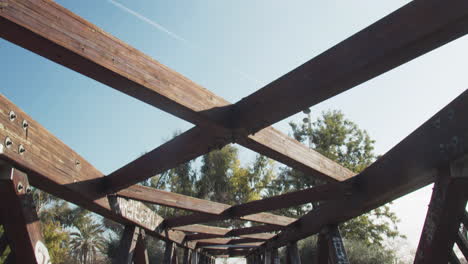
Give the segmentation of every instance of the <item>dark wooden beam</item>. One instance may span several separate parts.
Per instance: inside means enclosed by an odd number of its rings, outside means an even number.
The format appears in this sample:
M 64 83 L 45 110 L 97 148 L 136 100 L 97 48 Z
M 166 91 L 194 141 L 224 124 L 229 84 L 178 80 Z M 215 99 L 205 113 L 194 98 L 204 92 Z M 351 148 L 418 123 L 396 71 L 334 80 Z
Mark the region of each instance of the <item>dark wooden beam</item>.
M 444 263 L 449 261 L 449 255 L 453 248 L 455 242 L 466 205 L 466 201 L 465 194 L 468 187 L 468 155 L 461 160 L 462 169 L 442 169 L 436 180 L 425 222 L 414 263 L 416 264 L 423 263 Z M 461 163 L 457 161 L 457 165 L 452 165 L 457 167 Z
M 4 232 L 0 237 L 0 255 L 1 257 L 8 246 L 8 241 L 6 236 Z
M 297 245 L 297 242 L 291 242 L 287 244 L 286 249 L 286 263 L 289 264 L 301 264 L 301 260 L 299 252 Z
M 137 242 L 135 250 L 134 259 L 134 264 L 149 264 L 149 258 L 147 249 L 146 244 L 146 234 L 144 229 L 140 229 L 140 235 Z
M 457 236 L 455 241 L 458 247 L 466 259 L 468 260 L 468 241 L 466 236 L 466 232 L 464 229 L 464 232 L 458 232 Z
M 156 190 L 146 187 L 136 185 L 121 191 L 117 194 L 119 195 L 142 201 L 154 203 L 199 212 L 195 214 L 170 218 L 165 220 L 165 226 L 172 227 L 219 221 L 235 218 L 261 223 L 281 225 L 289 225 L 297 219 L 273 215 L 259 212 L 276 210 L 318 201 L 342 199 L 352 194 L 352 186 L 344 184 L 331 183 L 311 188 L 284 194 L 238 205 L 230 206 L 180 195 Z
M 132 264 L 133 262 L 136 247 L 140 233 L 139 227 L 127 225 L 124 230 L 122 237 L 120 241 L 119 248 L 117 254 L 117 256 L 113 262 L 113 264 Z
M 412 133 L 397 145 L 357 176 L 347 181 L 354 188 L 353 195 L 347 199 L 336 201 L 329 201 L 320 205 L 291 225 L 278 235 L 266 243 L 266 247 L 280 247 L 291 241 L 296 241 L 319 232 L 324 226 L 343 222 L 376 208 L 433 182 L 440 167 L 445 166 L 468 153 L 468 118 L 464 113 L 468 112 L 468 91 L 465 91 L 448 105 Z
M 2 196 L 0 203 L 0 211 L 3 211 L 1 222 L 3 223 L 4 233 L 6 236 L 11 250 L 14 255 L 14 263 L 28 263 L 35 264 L 50 263 L 50 257 L 42 235 L 40 221 L 37 214 L 32 194 L 32 188 L 29 183 L 27 175 L 20 171 L 12 167 L 4 164 L 0 166 L 0 192 Z
M 238 218 L 242 220 L 251 221 L 260 223 L 280 225 L 285 226 L 295 221 L 297 219 L 266 213 L 260 213 L 265 210 L 258 210 L 257 213 L 249 214 L 244 214 L 240 211 L 231 212 L 232 206 L 179 194 L 163 191 L 153 188 L 138 185 L 134 185 L 126 189 L 119 191 L 118 195 L 136 200 L 187 210 L 198 212 L 198 214 L 187 216 L 176 217 L 168 219 L 164 222 L 164 226 L 169 228 L 179 226 L 189 225 L 206 222 L 220 221 L 225 219 Z M 324 197 L 330 196 L 330 192 L 325 193 L 321 192 Z M 331 189 L 327 188 L 328 192 Z M 340 195 L 335 193 L 335 196 Z
M 256 132 L 283 119 L 331 97 L 356 86 L 464 35 L 468 32 L 468 3 L 463 0 L 447 1 L 430 0 L 428 1 L 413 1 L 338 44 L 330 49 L 283 76 L 235 104 L 235 112 L 232 119 L 238 128 L 248 134 Z
M 231 110 L 230 103 L 205 89 L 112 36 L 85 20 L 52 1 L 40 1 L 19 0 L 5 2 L 0 13 L 0 37 L 96 80 L 140 100 L 177 116 L 204 128 L 204 133 L 200 136 L 198 128 L 180 136 L 169 144 L 160 147 L 109 175 L 105 180 L 105 187 L 109 193 L 122 189 L 210 151 L 215 147 L 219 147 L 236 140 L 229 128 L 231 124 L 226 124 Z M 290 154 L 279 155 L 282 162 L 292 161 L 291 166 L 303 167 L 325 179 L 331 180 L 344 175 L 326 174 L 330 169 L 341 171 L 342 167 L 332 162 L 325 172 L 318 171 L 317 157 L 328 165 L 330 161 L 314 151 L 308 151 L 309 156 L 295 157 Z M 268 134 L 271 142 L 263 142 L 272 145 L 264 150 L 274 152 L 278 150 L 277 144 L 284 136 L 275 131 L 267 129 L 262 134 Z M 197 141 L 191 140 L 194 135 L 198 135 Z M 295 145 L 300 146 L 299 142 L 291 141 Z M 313 167 L 308 168 L 314 160 Z
M 105 176 L 84 159 L 49 132 L 20 109 L 0 94 L 0 160 L 13 165 L 27 173 L 31 185 L 108 218 L 125 225 L 132 224 L 147 229 L 147 233 L 165 240 L 167 239 L 181 244 L 185 236 L 183 232 L 169 230 L 167 238 L 166 233 L 156 232 L 137 219 L 124 216 L 113 210 L 107 197 L 103 198 L 96 185 L 96 181 Z M 195 247 L 189 243 L 187 247 Z M 14 113 L 14 118 L 11 117 L 10 113 Z

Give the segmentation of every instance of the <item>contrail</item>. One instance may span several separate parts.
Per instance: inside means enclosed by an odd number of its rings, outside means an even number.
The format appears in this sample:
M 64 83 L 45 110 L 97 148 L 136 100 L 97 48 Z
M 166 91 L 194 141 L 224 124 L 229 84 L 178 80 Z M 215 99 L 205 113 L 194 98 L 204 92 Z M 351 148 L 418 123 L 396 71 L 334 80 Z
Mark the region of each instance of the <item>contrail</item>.
M 107 1 L 115 6 L 120 9 L 134 16 L 140 20 L 150 25 L 158 30 L 163 32 L 167 34 L 171 37 L 182 42 L 189 48 L 195 49 L 200 52 L 202 50 L 190 44 L 187 40 L 176 34 L 172 32 L 163 26 L 156 22 L 131 9 L 118 2 L 114 0 L 107 0 Z M 260 86 L 261 82 L 260 81 L 239 70 L 231 69 L 232 72 L 239 75 L 243 78 L 247 80 L 255 83 Z
M 186 43 L 188 45 L 188 41 L 174 33 L 167 29 L 163 26 L 144 16 L 132 10 L 120 3 L 114 0 L 106 0 L 111 3 L 115 6 L 128 13 L 134 16 L 142 21 L 167 34 L 173 38 Z

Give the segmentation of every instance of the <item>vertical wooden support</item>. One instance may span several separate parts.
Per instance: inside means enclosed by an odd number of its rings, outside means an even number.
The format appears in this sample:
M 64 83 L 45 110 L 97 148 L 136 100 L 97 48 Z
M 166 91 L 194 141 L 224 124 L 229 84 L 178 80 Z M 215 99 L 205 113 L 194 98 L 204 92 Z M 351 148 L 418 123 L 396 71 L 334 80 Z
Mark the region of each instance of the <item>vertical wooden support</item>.
M 466 235 L 467 233 L 465 227 L 462 227 L 464 228 L 460 231 L 459 231 L 455 241 L 458 247 L 466 259 L 468 259 L 468 241 Z
M 333 225 L 325 228 L 321 231 L 318 237 L 317 246 L 317 263 L 322 264 L 329 264 L 327 263 L 336 264 L 349 264 L 349 262 L 344 245 L 339 229 L 337 225 Z
M 271 264 L 280 264 L 280 260 L 279 255 L 278 248 L 273 248 L 271 251 Z
M 174 249 L 172 257 L 172 259 L 171 263 L 174 264 L 178 264 L 178 259 L 177 248 L 174 244 Z
M 447 261 L 451 264 L 461 264 L 460 260 L 458 258 L 453 250 L 452 249 L 449 253 L 449 258 L 448 256 L 449 261 Z
M 119 248 L 116 259 L 112 262 L 115 264 L 132 264 L 136 246 L 139 238 L 140 228 L 132 225 L 126 225 L 120 243 Z
M 344 245 L 339 229 L 337 225 L 333 226 L 329 226 L 327 235 L 328 237 L 328 246 L 330 255 L 330 259 L 332 264 L 349 264 L 349 262 Z
M 329 254 L 328 240 L 326 235 L 325 232 L 320 232 L 318 236 L 317 243 L 317 253 L 316 258 L 317 256 L 317 261 L 315 261 L 319 264 L 328 264 L 329 262 L 329 258 L 330 252 Z
M 138 240 L 136 245 L 134 259 L 134 264 L 149 264 L 149 259 L 146 246 L 146 235 L 144 230 L 140 228 L 140 232 Z
M 4 165 L 0 168 L 0 191 L 2 198 L 0 201 L 1 221 L 4 227 L 6 236 L 12 252 L 8 258 L 15 258 L 13 262 L 16 263 L 49 264 L 50 260 L 49 254 L 42 237 L 40 224 L 35 207 L 27 175 L 12 167 Z
M 190 260 L 191 250 L 187 248 L 184 248 L 183 264 L 190 264 Z
M 289 243 L 286 248 L 286 263 L 289 264 L 301 264 L 301 261 L 299 251 L 297 246 L 297 242 L 291 242 L 293 243 Z
M 448 167 L 441 169 L 434 185 L 433 192 L 427 214 L 414 263 L 416 264 L 423 263 L 427 264 L 438 263 L 447 263 L 449 259 L 458 230 L 464 214 L 466 203 L 466 190 L 468 186 L 468 155 L 454 162 Z
M 196 250 L 195 249 L 192 253 L 191 260 L 191 264 L 199 264 L 199 252 Z
M 265 249 L 264 251 L 263 258 L 263 262 L 261 263 L 266 264 L 271 264 L 272 260 L 271 255 L 271 250 L 269 249 Z
M 174 253 L 174 243 L 172 242 L 166 241 L 166 245 L 164 257 L 163 262 L 163 264 L 172 264 L 172 261 Z

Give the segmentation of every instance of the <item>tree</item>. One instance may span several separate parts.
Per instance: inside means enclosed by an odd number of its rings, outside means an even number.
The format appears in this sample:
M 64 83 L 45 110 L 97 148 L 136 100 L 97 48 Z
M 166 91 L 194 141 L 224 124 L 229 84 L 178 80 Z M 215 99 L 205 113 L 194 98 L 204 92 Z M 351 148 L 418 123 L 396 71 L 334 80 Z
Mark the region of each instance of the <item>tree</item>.
M 105 250 L 106 242 L 102 234 L 104 231 L 100 224 L 94 223 L 94 221 L 90 219 L 86 220 L 82 225 L 77 226 L 78 232 L 72 232 L 71 237 L 70 246 L 73 253 L 78 259 L 82 264 L 90 264 L 94 263 L 98 256 L 98 253 L 102 253 L 106 251 Z
M 308 143 L 309 146 L 328 158 L 337 162 L 356 173 L 360 172 L 373 163 L 377 157 L 374 153 L 374 142 L 366 131 L 361 129 L 353 122 L 345 118 L 341 111 L 326 111 L 315 121 L 311 122 L 310 110 L 304 111 L 307 116 L 299 123 L 290 122 L 294 138 L 298 141 Z M 390 210 L 389 206 L 385 205 L 370 212 L 350 220 L 340 225 L 341 232 L 344 238 L 356 245 L 347 249 L 351 251 L 368 249 L 374 251 L 379 248 L 380 253 L 389 255 L 381 243 L 387 238 L 393 238 L 401 236 L 395 225 L 399 220 L 395 214 Z M 299 171 L 286 167 L 281 169 L 279 176 L 269 187 L 268 195 L 276 195 L 281 193 L 308 188 L 324 183 Z M 281 210 L 283 214 L 299 217 L 312 209 L 312 204 Z M 381 255 L 377 254 L 366 254 L 373 257 Z M 389 263 L 382 259 L 383 263 Z

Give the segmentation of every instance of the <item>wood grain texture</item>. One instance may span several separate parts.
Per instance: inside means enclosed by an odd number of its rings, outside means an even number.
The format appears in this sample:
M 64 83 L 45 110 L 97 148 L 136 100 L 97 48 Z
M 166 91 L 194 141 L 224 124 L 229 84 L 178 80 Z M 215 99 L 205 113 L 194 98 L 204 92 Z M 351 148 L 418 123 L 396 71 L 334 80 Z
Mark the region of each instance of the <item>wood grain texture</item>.
M 247 134 L 256 132 L 285 118 L 347 90 L 375 77 L 464 35 L 468 32 L 468 2 L 463 0 L 446 1 L 432 0 L 415 0 L 406 5 L 312 59 L 235 104 L 232 120 L 240 130 Z
M 308 213 L 275 237 L 266 243 L 267 247 L 278 247 L 286 244 L 290 241 L 296 241 L 319 232 L 325 226 L 329 224 L 337 224 L 365 213 L 395 199 L 427 185 L 433 182 L 440 168 L 468 154 L 468 119 L 466 115 L 468 111 L 468 93 L 466 89 L 462 94 L 417 129 L 373 164 L 357 176 L 341 184 L 352 184 L 357 191 L 348 199 L 327 202 Z
M 107 186 L 110 192 L 122 189 L 154 175 L 164 170 L 203 154 L 216 147 L 235 141 L 236 137 L 230 129 L 229 121 L 231 110 L 230 103 L 214 94 L 107 33 L 52 1 L 28 0 L 2 0 L 3 5 L 0 14 L 0 37 L 10 41 L 62 65 L 76 71 L 147 103 L 204 128 L 204 133 L 213 132 L 218 136 L 203 136 L 197 141 L 191 141 L 190 145 L 172 143 L 156 149 L 151 153 L 111 174 Z M 311 165 L 307 161 L 316 159 L 316 153 L 309 158 L 290 155 L 281 159 L 281 152 L 274 157 L 280 157 L 280 161 L 292 167 L 306 167 Z M 194 133 L 180 135 L 176 142 L 190 142 Z M 321 172 L 315 173 L 313 168 L 313 174 L 329 176 L 331 181 L 336 176 Z M 264 155 L 270 155 L 267 140 Z M 279 142 L 280 138 L 273 137 L 270 142 Z M 337 171 L 341 170 L 339 165 L 335 164 Z M 295 145 L 300 146 L 299 142 L 291 141 Z M 137 174 L 135 168 L 142 168 Z M 274 154 L 276 147 L 271 150 Z M 272 133 L 275 137 L 278 133 Z
M 32 185 L 61 198 L 122 224 L 133 224 L 145 228 L 142 224 L 132 219 L 126 218 L 112 211 L 107 197 L 100 198 L 99 187 L 95 180 L 105 176 L 83 158 L 67 146 L 21 110 L 9 101 L 2 95 L 0 95 L 0 159 L 13 165 L 26 172 Z M 179 244 L 183 242 L 185 236 L 184 232 L 169 230 L 168 239 Z M 146 228 L 149 234 L 165 239 L 167 233 L 157 233 Z M 11 110 L 16 114 L 14 120 L 9 119 Z M 23 124 L 24 120 L 28 124 L 26 128 Z M 25 151 L 20 153 L 20 145 Z

